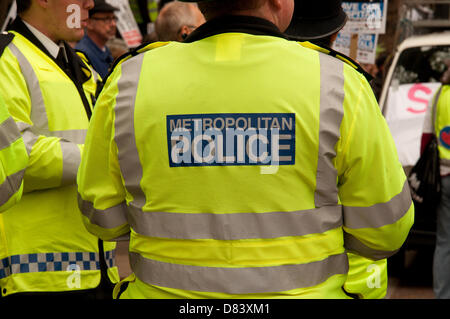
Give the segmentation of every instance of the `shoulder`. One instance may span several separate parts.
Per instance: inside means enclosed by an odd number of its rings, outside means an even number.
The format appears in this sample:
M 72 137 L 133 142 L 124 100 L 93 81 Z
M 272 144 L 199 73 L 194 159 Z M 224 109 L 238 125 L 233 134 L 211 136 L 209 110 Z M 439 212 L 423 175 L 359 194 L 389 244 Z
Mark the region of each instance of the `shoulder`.
M 116 69 L 121 67 L 124 65 L 135 63 L 137 61 L 141 60 L 146 53 L 150 51 L 154 50 L 158 48 L 163 47 L 170 43 L 171 42 L 156 42 L 154 43 L 142 45 L 132 50 L 118 58 L 117 59 L 113 65 L 111 69 L 111 73 L 110 74 L 114 72 Z
M 303 42 L 297 42 L 303 47 L 308 48 L 319 52 L 334 59 L 339 61 L 348 67 L 349 67 L 361 75 L 369 82 L 373 80 L 373 76 L 366 72 L 360 64 L 349 57 L 331 48 L 317 45 L 307 41 Z

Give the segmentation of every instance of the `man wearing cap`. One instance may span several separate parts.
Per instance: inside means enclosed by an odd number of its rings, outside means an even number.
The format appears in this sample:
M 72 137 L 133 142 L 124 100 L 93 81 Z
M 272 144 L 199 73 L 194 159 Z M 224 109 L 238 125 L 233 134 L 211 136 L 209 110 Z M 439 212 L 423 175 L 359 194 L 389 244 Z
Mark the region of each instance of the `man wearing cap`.
M 345 25 L 348 19 L 346 14 L 342 8 L 342 0 L 324 0 L 319 3 L 309 1 L 295 0 L 295 7 L 291 23 L 285 33 L 293 40 L 300 41 L 303 46 L 331 55 L 345 62 L 359 71 L 369 79 L 369 75 L 354 61 L 342 54 L 331 49 L 331 47 L 339 32 Z M 355 295 L 359 298 L 383 298 L 387 290 L 387 260 L 385 259 L 375 261 L 352 253 L 348 253 L 349 263 L 349 273 L 344 288 L 347 293 Z
M 129 257 L 133 273 L 116 286 L 114 296 L 121 298 L 349 298 L 343 289 L 348 275 L 348 252 L 376 260 L 384 259 L 401 247 L 412 224 L 414 210 L 405 175 L 396 153 L 395 145 L 365 78 L 352 67 L 339 60 L 288 40 L 283 33 L 291 22 L 295 0 L 210 0 L 197 3 L 207 21 L 190 34 L 184 42 L 154 43 L 123 58 L 114 69 L 96 105 L 86 141 L 86 156 L 82 160 L 78 174 L 79 205 L 88 230 L 105 240 L 130 235 Z
M 106 44 L 109 40 L 115 37 L 116 33 L 116 28 L 117 18 L 113 12 L 118 10 L 103 0 L 95 0 L 95 6 L 89 12 L 89 18 L 87 22 L 86 31 L 84 36 L 75 48 L 80 51 L 86 54 L 92 65 L 102 78 L 106 77 L 114 60 L 110 50 Z
M 79 215 L 76 196 L 76 175 L 83 152 L 86 133 L 93 107 L 93 98 L 95 94 L 95 82 L 90 68 L 70 47 L 66 41 L 77 41 L 83 37 L 89 10 L 93 7 L 93 0 L 17 0 L 18 17 L 12 24 L 8 33 L 0 35 L 1 42 L 0 71 L 0 92 L 11 115 L 21 132 L 29 159 L 24 175 L 23 197 L 19 203 L 0 214 L 0 292 L 3 297 L 28 296 L 53 298 L 106 298 L 112 296 L 111 285 L 118 280 L 118 273 L 114 263 L 115 243 L 107 243 L 87 232 Z

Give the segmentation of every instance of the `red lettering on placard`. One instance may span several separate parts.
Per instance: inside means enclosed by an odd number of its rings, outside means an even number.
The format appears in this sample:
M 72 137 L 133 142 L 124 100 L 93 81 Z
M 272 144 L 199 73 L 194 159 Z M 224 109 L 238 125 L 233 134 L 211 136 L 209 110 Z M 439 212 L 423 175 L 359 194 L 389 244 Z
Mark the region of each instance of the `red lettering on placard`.
M 418 114 L 426 112 L 428 104 L 428 100 L 416 96 L 417 91 L 421 91 L 428 95 L 432 93 L 431 89 L 421 84 L 416 84 L 411 87 L 411 88 L 408 93 L 408 99 L 414 102 L 424 104 L 423 108 L 416 109 L 411 107 L 407 107 L 407 111 L 413 113 Z

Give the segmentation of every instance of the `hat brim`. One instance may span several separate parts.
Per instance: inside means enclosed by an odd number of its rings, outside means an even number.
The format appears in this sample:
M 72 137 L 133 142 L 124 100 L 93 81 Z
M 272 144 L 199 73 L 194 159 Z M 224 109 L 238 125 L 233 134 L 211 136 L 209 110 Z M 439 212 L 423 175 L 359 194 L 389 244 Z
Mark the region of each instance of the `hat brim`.
M 89 9 L 89 14 L 91 15 L 95 13 L 102 12 L 111 12 L 120 11 L 119 8 L 114 7 L 114 6 L 107 4 L 109 3 L 104 3 L 102 4 L 97 6 L 90 10 Z
M 304 41 L 317 39 L 325 37 L 333 34 L 340 31 L 344 26 L 348 18 L 345 12 L 341 11 L 338 15 L 330 19 L 312 20 L 293 18 L 290 25 L 284 33 L 288 36 L 299 41 Z

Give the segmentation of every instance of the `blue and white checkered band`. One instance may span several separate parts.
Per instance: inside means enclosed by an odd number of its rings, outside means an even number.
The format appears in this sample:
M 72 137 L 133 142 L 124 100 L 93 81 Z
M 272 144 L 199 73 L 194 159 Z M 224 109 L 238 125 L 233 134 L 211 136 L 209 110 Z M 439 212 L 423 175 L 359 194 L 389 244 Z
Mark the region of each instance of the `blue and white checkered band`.
M 100 270 L 99 255 L 98 253 L 88 252 L 71 252 L 69 253 L 44 253 L 34 254 L 14 255 L 0 260 L 0 279 L 7 277 L 13 274 L 22 273 L 53 271 L 69 271 L 74 270 L 72 265 L 76 265 L 76 269 L 81 271 L 86 270 Z M 108 267 L 114 267 L 115 263 L 115 250 L 105 252 L 105 259 Z

